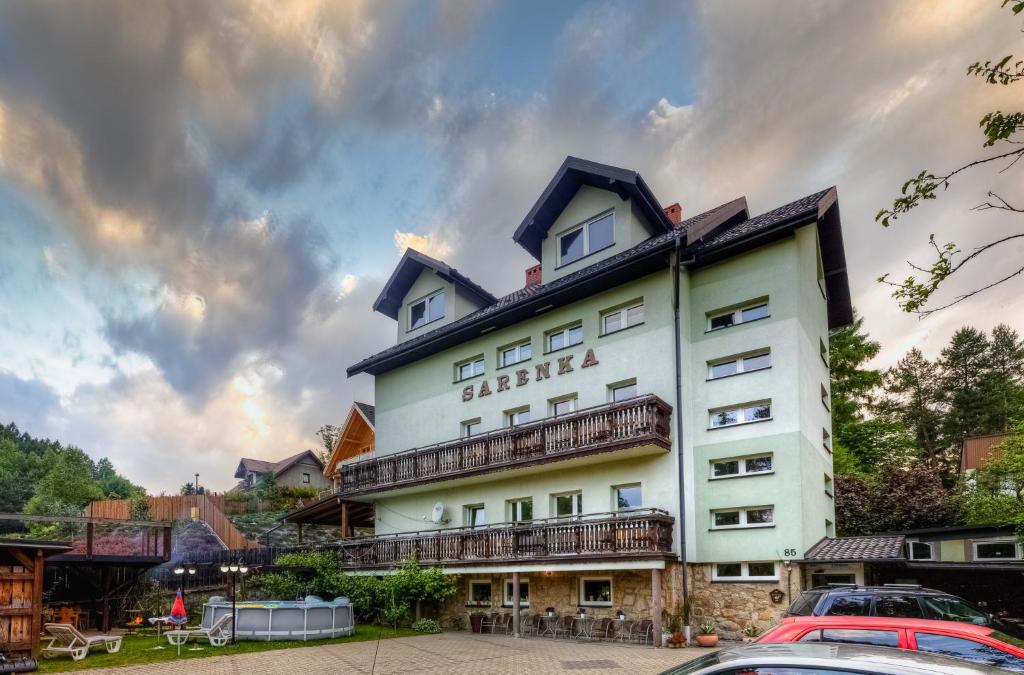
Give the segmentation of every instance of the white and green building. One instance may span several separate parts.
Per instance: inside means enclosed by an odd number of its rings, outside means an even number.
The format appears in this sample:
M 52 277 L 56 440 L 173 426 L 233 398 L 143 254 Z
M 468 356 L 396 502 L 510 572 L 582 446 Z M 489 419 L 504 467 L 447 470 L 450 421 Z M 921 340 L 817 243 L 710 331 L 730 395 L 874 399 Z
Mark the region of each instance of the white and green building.
M 660 608 L 675 606 L 684 591 L 694 594 L 704 615 L 730 630 L 776 617 L 802 583 L 803 553 L 834 531 L 828 353 L 828 330 L 852 321 L 836 189 L 829 188 L 752 218 L 744 197 L 683 220 L 678 203 L 664 208 L 637 172 L 569 157 L 525 217 L 512 239 L 537 259 L 522 289 L 500 298 L 444 263 L 412 250 L 406 252 L 373 307 L 396 321 L 396 343 L 350 367 L 349 375 L 370 374 L 375 384 L 375 441 L 372 452 L 337 467 L 331 500 L 369 515 L 374 534 L 350 540 L 345 557 L 351 568 L 380 574 L 410 556 L 459 576 L 462 591 L 448 612 L 473 607 L 512 607 L 517 585 L 523 609 L 564 613 L 582 606 L 602 617 L 622 610 L 632 618 L 660 618 Z

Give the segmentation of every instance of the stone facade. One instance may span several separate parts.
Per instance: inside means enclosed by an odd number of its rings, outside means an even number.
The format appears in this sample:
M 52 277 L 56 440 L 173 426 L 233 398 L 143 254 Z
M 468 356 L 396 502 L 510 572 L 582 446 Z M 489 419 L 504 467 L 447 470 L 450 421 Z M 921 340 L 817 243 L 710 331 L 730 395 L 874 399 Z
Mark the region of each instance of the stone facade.
M 780 579 L 776 582 L 712 582 L 712 566 L 708 564 L 693 564 L 689 566 L 690 578 L 690 591 L 695 603 L 693 623 L 698 624 L 708 621 L 714 623 L 720 638 L 733 640 L 742 638 L 742 630 L 751 624 L 763 631 L 780 620 L 783 614 L 801 590 L 801 569 L 795 564 L 790 569 L 780 564 Z M 769 594 L 777 588 L 784 594 L 779 603 L 773 602 Z

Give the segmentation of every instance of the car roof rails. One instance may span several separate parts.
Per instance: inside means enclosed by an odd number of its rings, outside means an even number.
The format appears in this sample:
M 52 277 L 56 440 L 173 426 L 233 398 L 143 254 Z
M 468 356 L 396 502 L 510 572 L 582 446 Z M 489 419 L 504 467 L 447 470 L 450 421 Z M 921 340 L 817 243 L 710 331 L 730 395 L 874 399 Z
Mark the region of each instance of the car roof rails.
M 888 588 L 912 588 L 919 589 L 923 588 L 922 584 L 916 583 L 887 583 L 882 586 Z
M 856 588 L 857 584 L 853 583 L 837 582 L 831 582 L 826 585 L 830 588 Z

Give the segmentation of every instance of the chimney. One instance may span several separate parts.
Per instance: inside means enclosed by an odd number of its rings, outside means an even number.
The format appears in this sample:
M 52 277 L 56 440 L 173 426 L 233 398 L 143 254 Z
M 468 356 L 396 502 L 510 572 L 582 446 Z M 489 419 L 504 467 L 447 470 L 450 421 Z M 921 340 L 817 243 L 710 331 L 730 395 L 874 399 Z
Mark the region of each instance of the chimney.
M 525 288 L 529 288 L 540 285 L 542 280 L 542 267 L 540 263 L 534 266 L 526 269 L 526 279 Z
M 682 210 L 679 203 L 675 203 L 663 209 L 664 213 L 673 224 L 677 226 L 681 223 L 682 217 Z

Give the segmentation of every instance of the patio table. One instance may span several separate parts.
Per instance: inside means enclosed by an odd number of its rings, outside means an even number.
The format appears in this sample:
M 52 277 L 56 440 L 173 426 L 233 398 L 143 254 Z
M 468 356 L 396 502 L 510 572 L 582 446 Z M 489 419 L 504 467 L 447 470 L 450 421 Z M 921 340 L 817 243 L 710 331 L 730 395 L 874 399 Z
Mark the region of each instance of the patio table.
M 571 636 L 577 639 L 592 639 L 592 629 L 596 621 L 593 617 L 589 617 L 585 616 L 581 617 L 577 616 L 574 620 L 574 624 L 575 633 Z
M 630 630 L 634 621 L 629 619 L 615 617 L 615 623 L 616 637 L 620 642 L 624 642 L 628 640 Z
M 555 630 L 558 619 L 557 617 L 550 617 L 545 614 L 539 617 L 540 625 L 538 628 L 537 633 L 538 637 L 544 637 L 545 635 L 555 638 Z

